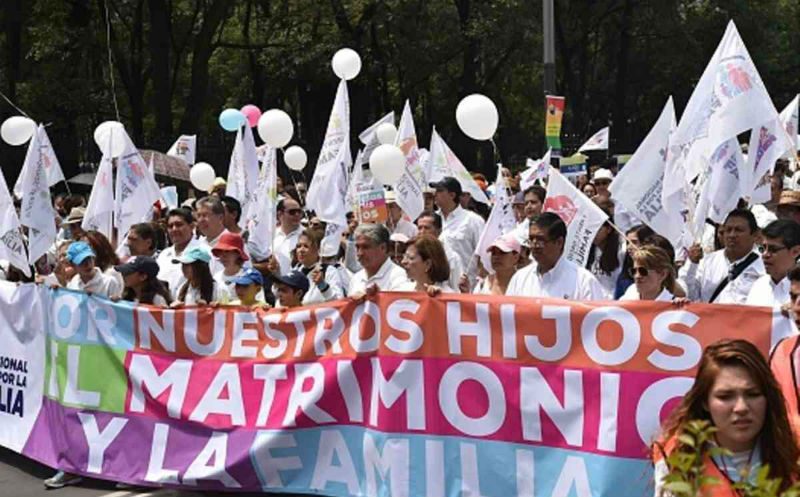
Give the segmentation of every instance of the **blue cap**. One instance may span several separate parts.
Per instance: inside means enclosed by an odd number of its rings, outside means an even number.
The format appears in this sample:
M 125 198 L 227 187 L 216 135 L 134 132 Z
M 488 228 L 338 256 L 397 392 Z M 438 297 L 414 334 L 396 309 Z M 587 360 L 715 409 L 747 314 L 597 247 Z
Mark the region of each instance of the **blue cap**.
M 296 289 L 300 289 L 306 292 L 309 290 L 309 281 L 306 275 L 302 271 L 296 270 L 290 271 L 290 273 L 273 278 L 278 282 L 279 282 Z
M 261 272 L 253 268 L 249 268 L 244 270 L 243 274 L 234 279 L 234 284 L 237 285 L 248 286 L 252 284 L 263 286 L 263 278 Z
M 195 246 L 184 251 L 180 257 L 173 259 L 173 263 L 190 264 L 194 262 L 200 261 L 208 263 L 211 259 L 211 254 L 209 250 L 202 246 Z
M 89 257 L 97 257 L 89 244 L 83 241 L 77 241 L 70 244 L 67 250 L 66 255 L 67 260 L 71 263 L 77 265 L 81 264 L 86 259 Z

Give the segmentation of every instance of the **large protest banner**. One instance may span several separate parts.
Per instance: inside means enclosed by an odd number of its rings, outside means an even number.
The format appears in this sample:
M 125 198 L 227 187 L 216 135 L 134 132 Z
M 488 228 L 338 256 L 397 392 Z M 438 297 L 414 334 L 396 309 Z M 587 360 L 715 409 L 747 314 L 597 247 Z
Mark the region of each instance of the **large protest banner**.
M 230 308 L 188 308 L 172 310 L 107 301 L 78 292 L 0 284 L 0 393 L 0 444 L 51 466 L 94 477 L 140 484 L 210 489 L 313 493 L 335 496 L 638 496 L 652 494 L 652 468 L 646 458 L 647 447 L 661 420 L 689 387 L 703 348 L 720 338 L 737 336 L 754 342 L 766 353 L 769 346 L 771 311 L 765 308 L 692 304 L 682 309 L 661 302 L 572 302 L 550 299 L 384 293 L 362 303 L 345 300 L 283 312 Z

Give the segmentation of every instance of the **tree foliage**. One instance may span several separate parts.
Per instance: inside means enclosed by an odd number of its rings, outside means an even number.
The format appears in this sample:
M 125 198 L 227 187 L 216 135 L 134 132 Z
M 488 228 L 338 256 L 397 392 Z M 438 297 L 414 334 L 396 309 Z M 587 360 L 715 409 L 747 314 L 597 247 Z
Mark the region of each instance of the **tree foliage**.
M 362 54 L 363 71 L 350 86 L 353 130 L 361 130 L 389 110 L 401 111 L 404 100 L 410 98 L 421 143 L 427 143 L 434 125 L 470 168 L 491 172 L 495 161 L 491 146 L 470 141 L 457 128 L 454 117 L 457 101 L 473 92 L 485 93 L 496 102 L 502 119 L 496 141 L 501 158 L 511 165 L 544 152 L 543 121 L 541 2 L 515 0 L 4 0 L 0 5 L 0 49 L 0 89 L 38 121 L 52 123 L 50 134 L 68 175 L 82 162 L 96 161 L 98 155 L 90 136 L 100 121 L 117 118 L 111 89 L 113 76 L 120 116 L 139 146 L 166 149 L 179 133 L 200 134 L 199 156 L 224 172 L 232 138 L 220 129 L 216 119 L 221 109 L 253 103 L 263 108 L 283 107 L 296 122 L 296 142 L 305 147 L 313 161 L 321 143 L 336 85 L 329 61 L 336 50 L 347 45 Z M 564 143 L 574 148 L 594 130 L 611 123 L 613 152 L 631 152 L 649 129 L 670 93 L 681 109 L 731 18 L 735 21 L 779 109 L 796 94 L 800 62 L 794 51 L 800 37 L 800 3 L 787 0 L 555 0 L 558 92 L 566 97 Z M 17 175 L 24 152 L 3 145 L 4 168 L 11 181 Z M 15 112 L 10 106 L 0 106 L 3 118 Z M 109 70 L 108 48 L 114 70 Z

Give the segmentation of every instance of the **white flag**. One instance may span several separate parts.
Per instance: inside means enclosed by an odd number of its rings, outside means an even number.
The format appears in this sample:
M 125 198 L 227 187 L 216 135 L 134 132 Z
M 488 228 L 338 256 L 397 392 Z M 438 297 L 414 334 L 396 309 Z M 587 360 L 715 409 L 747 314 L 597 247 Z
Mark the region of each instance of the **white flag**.
M 368 164 L 371 154 L 380 144 L 376 134 L 377 129 L 381 124 L 388 123 L 394 124 L 394 111 L 391 111 L 359 134 L 359 139 L 365 147 L 363 150 L 363 163 Z
M 693 222 L 695 237 L 701 234 L 706 218 L 718 223 L 722 223 L 729 212 L 735 208 L 741 195 L 740 179 L 739 174 L 744 165 L 744 159 L 736 137 L 733 137 L 719 145 L 710 158 L 703 173 L 699 176 L 694 189 L 700 192 Z
M 747 161 L 746 165 L 740 171 L 740 184 L 741 196 L 747 199 L 752 203 L 760 203 L 769 201 L 771 196 L 769 185 L 769 179 L 777 160 L 794 149 L 794 140 L 787 134 L 783 124 L 780 119 L 774 119 L 754 128 L 751 132 Z
M 796 95 L 794 99 L 780 112 L 780 119 L 787 133 L 791 138 L 793 146 L 792 150 L 787 152 L 784 157 L 795 160 L 799 144 L 798 141 L 798 132 L 800 108 L 800 95 Z
M 142 222 L 147 221 L 152 205 L 160 199 L 161 195 L 159 187 L 152 175 L 148 172 L 146 163 L 126 132 L 122 129 L 122 136 L 126 142 L 126 146 L 122 156 L 117 159 L 117 169 L 115 193 L 115 225 L 120 239 L 126 235 L 131 225 Z
M 394 187 L 397 197 L 397 205 L 408 215 L 411 220 L 415 220 L 424 210 L 424 202 L 423 189 L 425 185 L 425 175 L 419 160 L 420 159 L 417 139 L 409 102 L 406 100 L 401 118 L 395 143 L 403 152 L 406 158 L 406 166 L 400 179 Z
M 670 96 L 656 123 L 609 187 L 613 199 L 649 226 L 656 232 L 665 237 L 675 246 L 679 246 L 685 223 L 679 212 L 675 213 L 668 212 L 664 209 L 662 194 L 670 135 L 677 125 L 673 101 Z M 685 181 L 681 177 L 678 181 Z
M 597 150 L 607 150 L 609 146 L 609 127 L 605 127 L 598 131 L 581 146 L 578 150 L 578 152 Z
M 181 135 L 167 152 L 167 155 L 179 158 L 185 161 L 189 165 L 193 165 L 195 162 L 196 146 L 196 135 Z
M 259 178 L 259 164 L 254 139 L 251 128 L 246 125 L 238 129 L 235 144 L 231 155 L 226 186 L 226 195 L 236 199 L 240 202 L 242 213 L 247 213 L 250 209 L 251 204 L 255 202 L 255 195 Z M 240 226 L 244 227 L 247 223 L 243 215 L 240 219 Z
M 81 226 L 85 230 L 97 230 L 111 240 L 113 235 L 112 224 L 114 209 L 114 197 L 112 165 L 112 159 L 105 155 L 102 156 Z M 108 133 L 108 138 L 110 141 L 113 133 Z M 107 148 L 111 151 L 111 145 Z
M 463 164 L 453 152 L 437 132 L 434 126 L 432 131 L 431 146 L 428 162 L 430 165 L 430 176 L 427 181 L 430 182 L 437 182 L 447 176 L 453 177 L 458 180 L 464 192 L 470 193 L 473 199 L 478 202 L 489 205 L 489 200 Z
M 256 259 L 261 260 L 265 259 L 271 255 L 273 240 L 276 228 L 277 186 L 277 150 L 269 146 L 265 151 L 259 180 L 258 193 L 254 206 L 247 215 L 247 227 L 249 234 L 247 245 L 248 250 Z
M 526 162 L 527 169 L 520 173 L 520 190 L 523 192 L 534 185 L 537 180 L 543 181 L 547 178 L 550 166 L 552 149 L 548 147 L 548 150 L 544 156 L 539 160 L 535 160 L 528 158 Z
M 717 148 L 724 142 L 750 129 L 778 118 L 778 113 L 732 20 L 694 90 L 671 141 L 670 160 L 668 167 L 684 174 L 687 182 L 693 180 L 703 169 Z M 684 187 L 683 183 L 675 184 L 665 183 L 664 195 L 668 196 Z
M 21 234 L 21 228 L 18 216 L 5 179 L 1 171 L 0 174 L 0 259 L 7 260 L 10 264 L 23 272 L 28 277 L 31 275 L 26 250 Z
M 565 243 L 563 257 L 585 268 L 591 246 L 597 232 L 608 219 L 606 213 L 578 189 L 556 169 L 550 167 L 547 195 L 543 207 L 543 212 L 554 212 L 562 218 L 567 226 L 567 235 Z
M 39 257 L 47 252 L 55 240 L 57 231 L 55 221 L 55 212 L 52 207 L 44 156 L 40 143 L 44 129 L 41 125 L 30 141 L 22 170 L 24 174 L 21 184 L 21 191 L 22 203 L 20 219 L 21 224 L 28 227 L 28 251 L 29 261 L 32 265 Z
M 359 187 L 363 181 L 364 176 L 362 167 L 363 165 L 363 149 L 358 151 L 351 173 L 348 177 L 348 184 L 346 198 L 346 206 L 349 211 L 357 212 L 358 198 L 358 191 Z
M 65 179 L 61 167 L 45 129 L 43 125 L 40 124 L 37 129 L 37 134 L 39 138 L 39 144 L 42 163 L 43 161 L 48 186 L 50 187 Z M 14 194 L 18 197 L 22 197 L 22 180 L 25 175 L 25 163 L 18 177 L 14 187 Z
M 485 224 L 475 251 L 475 255 L 479 256 L 484 267 L 488 271 L 494 273 L 491 263 L 491 257 L 486 250 L 501 236 L 516 229 L 517 225 L 512 202 L 512 197 L 508 194 L 507 185 L 505 179 L 502 175 L 502 165 L 498 164 L 498 170 L 497 179 L 495 183 L 495 202 L 492 208 L 490 215 Z
M 348 184 L 347 179 L 347 172 L 352 162 L 350 147 L 349 101 L 346 81 L 342 80 L 339 84 L 329 120 L 325 138 L 320 151 L 316 168 L 310 184 L 306 198 L 306 205 L 308 209 L 313 210 L 322 221 L 339 225 L 346 225 L 346 215 L 347 211 L 346 200 Z

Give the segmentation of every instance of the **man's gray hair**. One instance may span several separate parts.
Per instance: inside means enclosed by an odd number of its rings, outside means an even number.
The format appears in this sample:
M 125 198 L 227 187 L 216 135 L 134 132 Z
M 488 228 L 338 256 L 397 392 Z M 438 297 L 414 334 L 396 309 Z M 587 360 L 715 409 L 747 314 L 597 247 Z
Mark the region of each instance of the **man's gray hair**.
M 215 214 L 220 215 L 224 215 L 225 211 L 224 206 L 220 199 L 214 196 L 209 196 L 201 198 L 197 201 L 195 207 L 197 211 L 201 206 L 205 206 Z
M 388 247 L 390 240 L 390 232 L 383 224 L 366 223 L 358 226 L 355 231 L 355 237 L 363 236 L 369 239 L 376 245 L 380 245 L 382 244 Z

